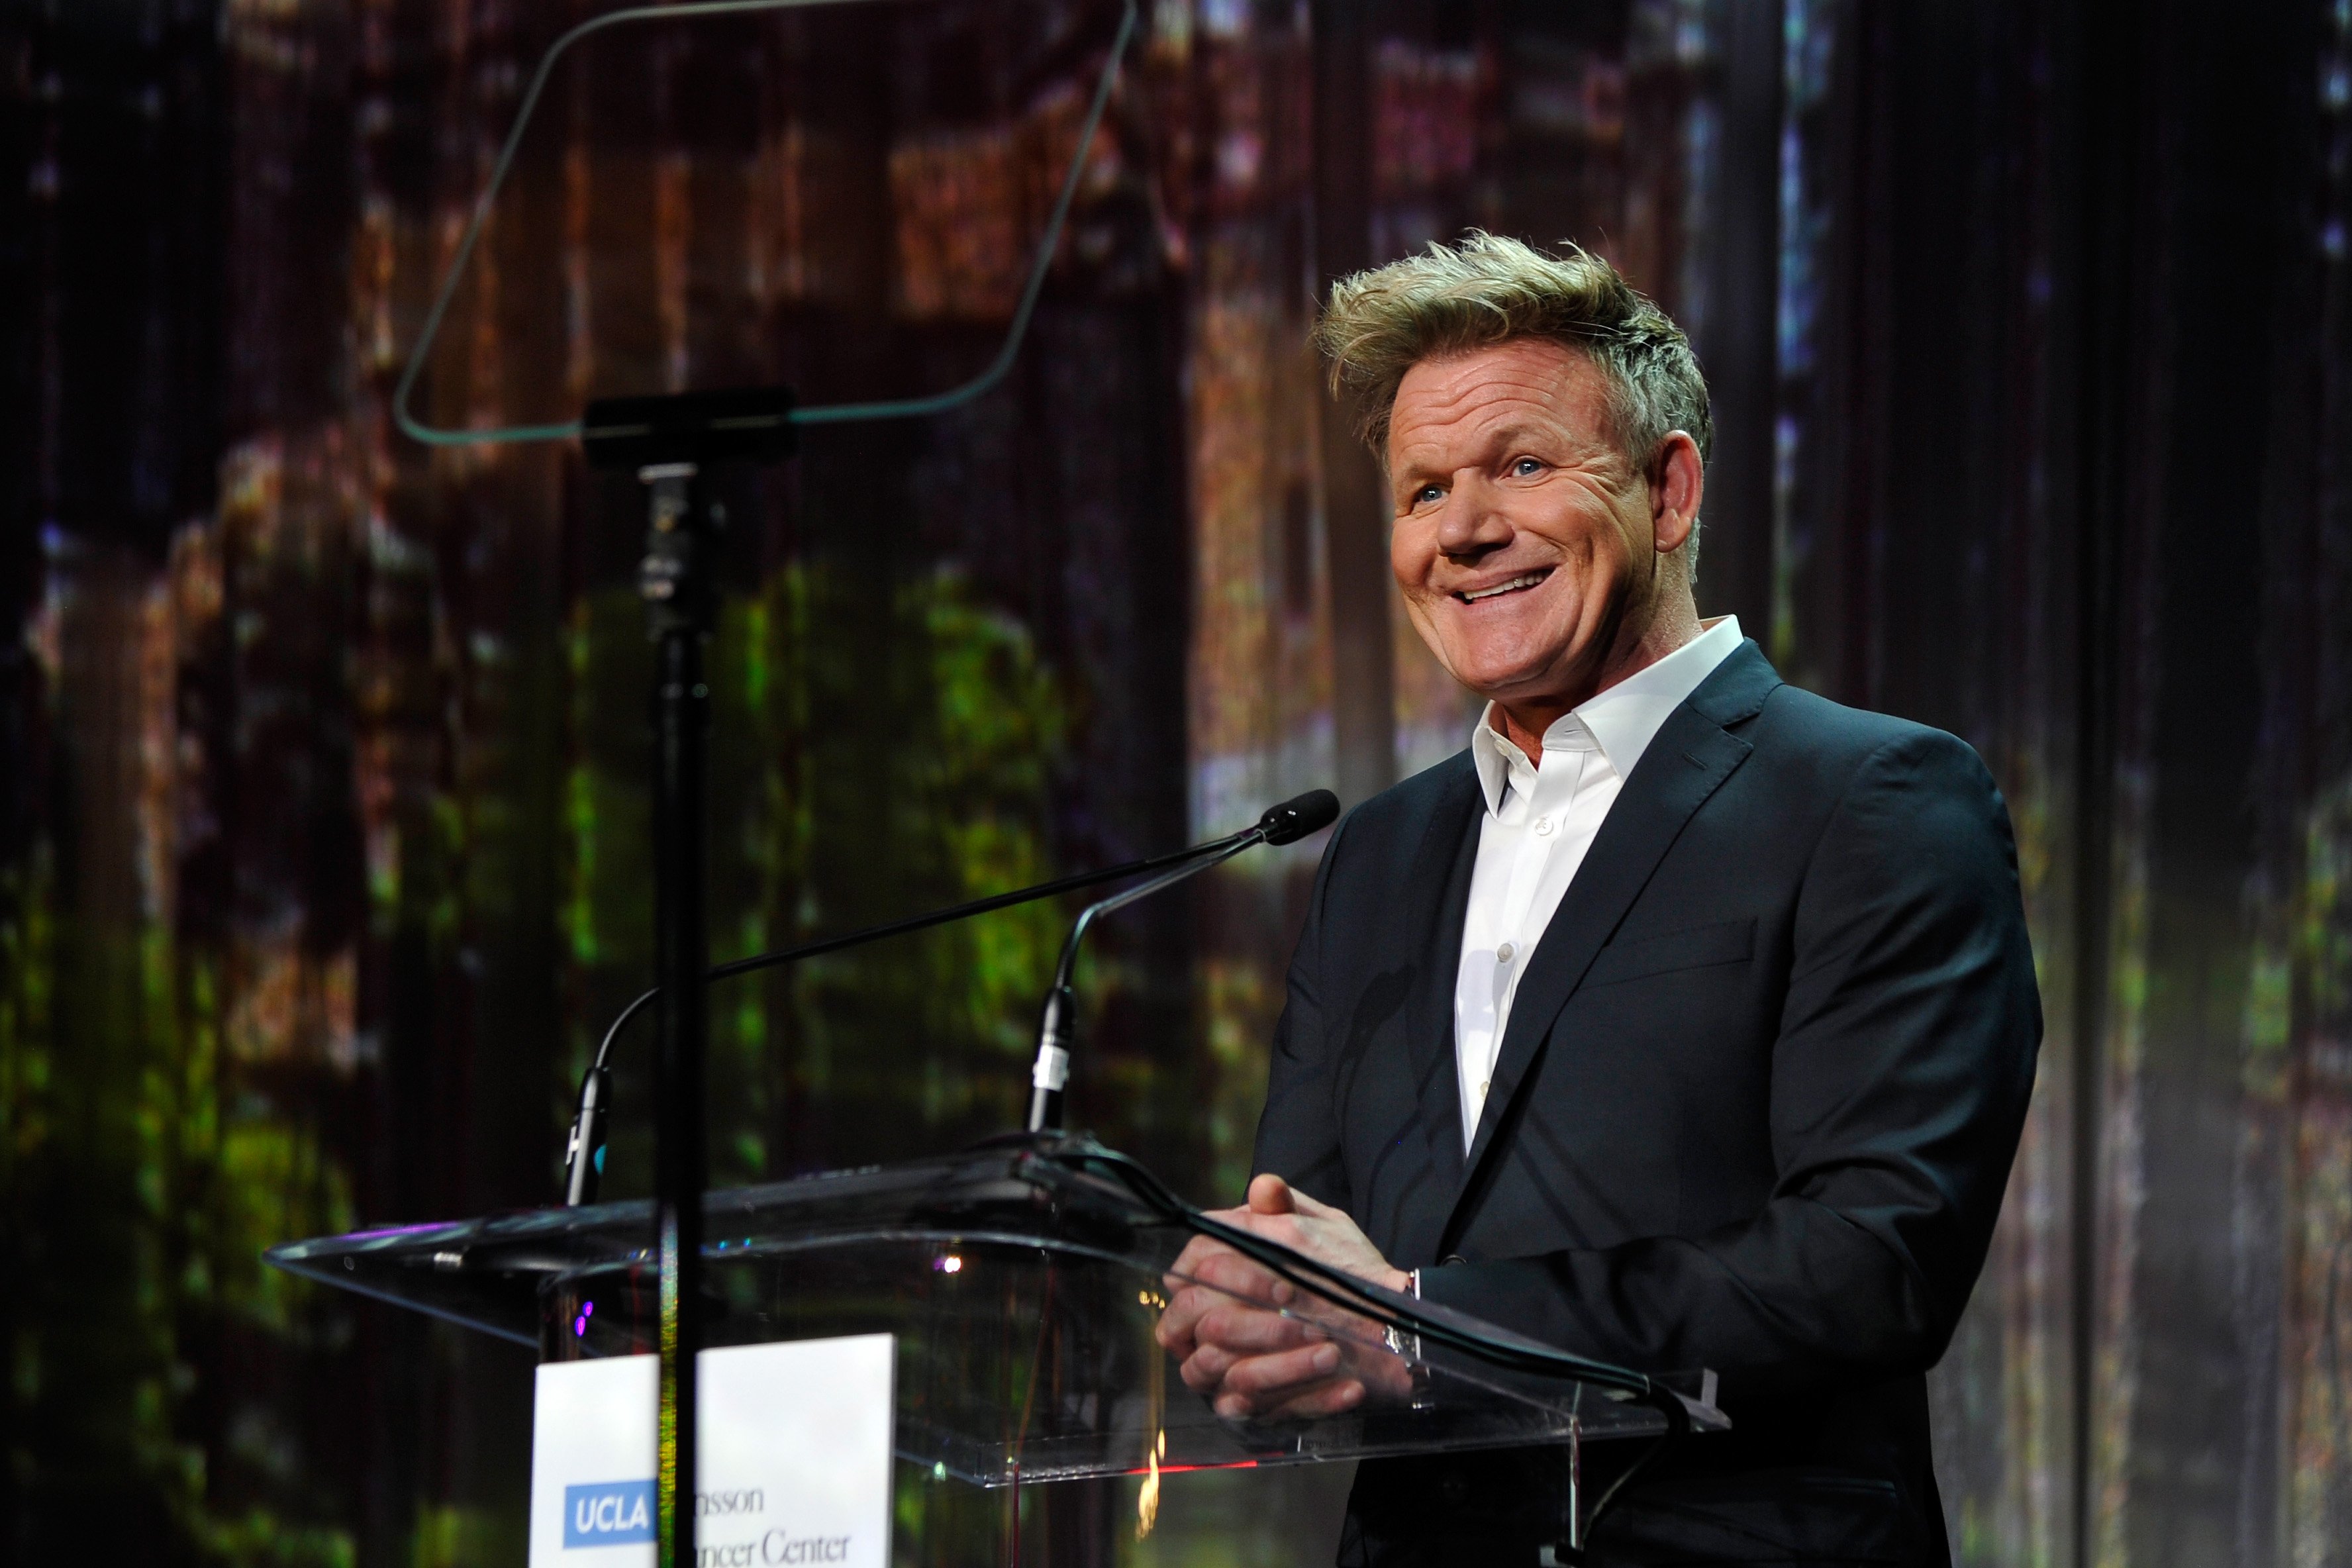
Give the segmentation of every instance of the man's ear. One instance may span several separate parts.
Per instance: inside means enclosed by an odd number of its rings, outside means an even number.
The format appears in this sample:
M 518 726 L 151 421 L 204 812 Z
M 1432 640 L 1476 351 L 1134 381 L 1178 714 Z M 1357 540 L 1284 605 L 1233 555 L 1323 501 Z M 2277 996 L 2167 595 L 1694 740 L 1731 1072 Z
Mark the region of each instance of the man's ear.
M 1696 442 L 1687 433 L 1676 429 L 1661 441 L 1653 457 L 1648 484 L 1656 551 L 1663 555 L 1679 549 L 1690 539 L 1700 511 L 1704 489 L 1704 468 Z

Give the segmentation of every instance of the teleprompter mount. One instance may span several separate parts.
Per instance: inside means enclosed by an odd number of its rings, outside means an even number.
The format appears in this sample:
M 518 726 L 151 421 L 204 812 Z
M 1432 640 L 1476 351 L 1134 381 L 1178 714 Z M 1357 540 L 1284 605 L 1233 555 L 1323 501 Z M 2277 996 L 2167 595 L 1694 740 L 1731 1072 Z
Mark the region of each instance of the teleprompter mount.
M 658 1037 L 653 1096 L 656 1125 L 655 1240 L 658 1255 L 658 1533 L 665 1546 L 691 1545 L 690 1491 L 698 1470 L 696 1356 L 702 1345 L 702 1232 L 707 1179 L 705 1079 L 709 1020 L 702 976 L 709 966 L 707 917 L 709 689 L 703 668 L 704 644 L 715 626 L 717 595 L 711 574 L 718 525 L 707 489 L 707 469 L 730 462 L 774 463 L 793 451 L 793 394 L 781 387 L 604 399 L 589 405 L 579 425 L 583 451 L 592 468 L 634 471 L 646 491 L 648 518 L 638 585 L 656 653 L 651 709 L 655 735 L 652 783 Z

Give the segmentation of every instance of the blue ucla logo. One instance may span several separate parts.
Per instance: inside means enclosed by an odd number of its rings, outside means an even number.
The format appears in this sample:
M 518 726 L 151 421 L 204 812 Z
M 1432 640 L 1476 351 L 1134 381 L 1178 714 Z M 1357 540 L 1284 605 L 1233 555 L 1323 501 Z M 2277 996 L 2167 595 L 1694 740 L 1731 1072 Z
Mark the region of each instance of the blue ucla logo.
M 644 1479 L 569 1486 L 564 1490 L 564 1549 L 654 1542 L 656 1536 L 654 1515 L 654 1481 Z

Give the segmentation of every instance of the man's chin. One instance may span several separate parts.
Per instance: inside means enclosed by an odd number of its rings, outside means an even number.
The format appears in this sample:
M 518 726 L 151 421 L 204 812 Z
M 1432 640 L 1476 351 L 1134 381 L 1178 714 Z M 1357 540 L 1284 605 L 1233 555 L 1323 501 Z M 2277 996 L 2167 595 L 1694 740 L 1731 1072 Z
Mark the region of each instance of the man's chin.
M 1558 626 L 1527 627 L 1522 633 L 1497 626 L 1466 626 L 1457 624 L 1438 626 L 1439 637 L 1428 639 L 1441 662 L 1459 683 L 1486 698 L 1507 701 L 1538 698 L 1546 691 L 1569 684 L 1568 673 L 1577 663 L 1574 647 L 1561 647 Z
M 1509 704 L 1541 701 L 1548 693 L 1559 689 L 1563 684 L 1556 667 L 1498 659 L 1486 661 L 1442 659 L 1455 680 L 1484 700 Z

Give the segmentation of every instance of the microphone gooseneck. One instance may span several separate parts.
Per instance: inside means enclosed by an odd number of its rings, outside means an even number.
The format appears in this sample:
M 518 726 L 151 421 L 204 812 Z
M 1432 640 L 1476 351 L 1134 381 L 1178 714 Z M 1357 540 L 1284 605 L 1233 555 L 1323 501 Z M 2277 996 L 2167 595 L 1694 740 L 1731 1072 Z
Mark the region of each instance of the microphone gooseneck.
M 1259 842 L 1285 845 L 1317 830 L 1337 816 L 1338 801 L 1328 791 L 1316 791 L 1268 809 L 1253 827 L 1181 849 L 1071 876 L 781 950 L 751 955 L 713 966 L 705 974 L 706 983 L 779 966 L 1074 890 L 1176 866 L 1186 875 Z M 614 1044 L 628 1023 L 661 994 L 656 986 L 639 994 L 613 1019 L 582 1082 L 565 1155 L 565 1204 L 572 1207 L 596 1201 L 605 1158 L 605 1132 L 613 1093 L 608 1061 Z M 1056 992 L 1067 992 L 1068 971 L 1075 956 L 1075 932 L 1056 977 Z M 1168 879 L 1162 879 L 1111 902 L 1109 908 L 1153 890 Z M 1081 921 L 1107 910 L 1097 904 Z
M 1086 908 L 1077 918 L 1064 943 L 1054 981 L 1043 1005 L 1031 1080 L 1032 1089 L 1026 1130 L 1033 1133 L 1060 1129 L 1076 1026 L 1076 1002 L 1072 981 L 1076 956 L 1085 934 L 1095 921 L 1211 868 L 1259 844 L 1287 845 L 1318 831 L 1337 818 L 1340 805 L 1332 791 L 1318 789 L 1269 807 L 1253 827 L 1234 836 L 1190 862 Z

